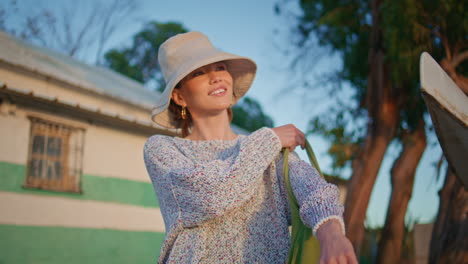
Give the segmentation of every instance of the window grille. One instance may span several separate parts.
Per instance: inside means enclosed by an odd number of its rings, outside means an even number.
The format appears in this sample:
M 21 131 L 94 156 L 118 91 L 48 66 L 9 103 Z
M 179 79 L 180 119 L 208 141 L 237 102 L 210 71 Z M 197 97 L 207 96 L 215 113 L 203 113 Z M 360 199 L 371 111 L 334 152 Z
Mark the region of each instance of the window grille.
M 30 117 L 31 123 L 31 130 L 29 148 L 28 166 L 25 187 L 68 192 L 81 192 L 80 182 L 82 171 L 82 157 L 84 142 L 84 130 L 36 117 Z

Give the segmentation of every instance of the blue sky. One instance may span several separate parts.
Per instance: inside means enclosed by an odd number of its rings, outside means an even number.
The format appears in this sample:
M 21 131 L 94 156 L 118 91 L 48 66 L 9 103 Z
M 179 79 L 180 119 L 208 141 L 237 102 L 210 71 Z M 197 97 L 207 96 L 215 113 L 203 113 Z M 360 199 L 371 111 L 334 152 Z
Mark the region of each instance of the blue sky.
M 315 89 L 306 91 L 295 81 L 286 58 L 278 47 L 287 48 L 288 20 L 284 17 L 279 17 L 274 14 L 274 0 L 253 1 L 249 0 L 223 1 L 205 0 L 150 0 L 142 2 L 135 16 L 121 27 L 106 48 L 121 47 L 130 42 L 132 35 L 140 30 L 144 21 L 154 20 L 160 22 L 180 22 L 189 30 L 201 31 L 208 36 L 216 47 L 228 52 L 249 57 L 257 62 L 258 68 L 256 80 L 247 95 L 256 99 L 262 104 L 264 111 L 274 119 L 276 126 L 292 123 L 302 130 L 306 131 L 308 120 L 322 111 L 327 103 L 331 103 L 325 89 L 326 83 L 320 82 L 320 77 L 325 73 L 339 66 L 340 60 L 323 50 L 321 60 L 316 61 L 315 69 L 309 76 L 316 76 Z M 436 180 L 436 170 L 432 163 L 438 160 L 441 154 L 441 149 L 437 143 L 429 144 L 416 173 L 415 185 L 406 220 L 422 222 L 427 222 L 434 218 L 438 209 L 438 199 L 437 192 L 442 184 L 442 180 Z M 373 191 L 367 214 L 367 223 L 372 226 L 383 225 L 391 189 L 389 172 L 394 159 L 398 156 L 399 147 L 393 143 L 388 150 Z M 325 172 L 329 171 L 331 160 L 326 155 L 327 143 L 317 136 L 310 136 L 309 140 L 314 148 L 321 167 Z M 45 5 L 53 5 L 63 3 L 63 1 L 42 1 L 33 1 Z M 351 92 L 345 89 L 340 96 L 349 97 Z M 341 175 L 346 178 L 350 176 L 349 169 Z M 437 142 L 433 135 L 428 142 Z M 306 160 L 306 155 L 299 150 L 301 156 Z M 20 4 L 29 1 L 19 0 Z

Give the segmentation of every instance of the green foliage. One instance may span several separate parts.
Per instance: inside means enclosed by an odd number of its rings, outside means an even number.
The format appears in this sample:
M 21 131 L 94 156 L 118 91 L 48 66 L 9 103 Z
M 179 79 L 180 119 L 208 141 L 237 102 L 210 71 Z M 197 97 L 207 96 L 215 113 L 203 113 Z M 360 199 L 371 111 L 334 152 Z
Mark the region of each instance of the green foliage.
M 423 24 L 422 8 L 420 1 L 406 0 L 395 0 L 397 1 L 385 2 L 382 6 L 382 13 L 383 23 L 386 27 L 384 34 L 384 38 L 386 42 L 386 59 L 392 66 L 392 78 L 395 83 L 400 83 L 409 80 L 419 79 L 419 58 L 422 52 L 428 50 L 432 50 L 431 34 L 431 30 Z
M 233 118 L 232 123 L 246 130 L 251 132 L 256 130 L 262 127 L 273 127 L 274 123 L 272 119 L 267 115 L 263 111 L 261 106 L 259 102 L 252 98 L 248 97 L 244 97 L 243 99 L 233 106 Z
M 136 65 L 131 65 L 130 60 L 131 55 L 129 51 L 125 50 L 119 51 L 115 49 L 112 49 L 104 55 L 105 57 L 105 62 L 107 67 L 112 69 L 126 76 L 142 83 L 144 83 L 143 75 L 141 69 Z
M 323 0 L 319 1 L 313 0 L 301 0 L 300 3 L 303 13 L 298 19 L 297 30 L 301 35 L 302 39 L 299 44 L 304 43 L 313 33 L 318 37 L 320 45 L 330 46 L 333 50 L 341 52 L 345 50 L 356 41 L 356 37 L 364 30 L 369 30 L 368 24 L 368 1 L 358 0 Z
M 164 88 L 164 79 L 160 70 L 157 57 L 159 46 L 168 38 L 177 34 L 188 32 L 180 23 L 171 22 L 165 23 L 160 23 L 153 21 L 146 24 L 142 30 L 133 36 L 133 43 L 131 47 L 119 49 L 112 49 L 104 55 L 105 59 L 105 65 L 110 68 L 139 82 L 152 86 L 156 90 L 162 91 Z
M 432 30 L 435 38 L 435 45 L 440 46 L 444 45 L 445 40 L 449 46 L 455 50 L 466 50 L 468 47 L 468 19 L 466 19 L 468 1 L 452 0 L 420 0 L 423 4 L 423 10 L 425 14 L 424 18 L 427 26 Z
M 340 108 L 332 108 L 331 110 L 333 114 L 329 113 L 323 116 L 317 116 L 309 121 L 307 133 L 312 135 L 312 133 L 321 135 L 331 143 L 328 153 L 332 159 L 332 167 L 335 171 L 344 168 L 348 163 L 348 161 L 353 159 L 356 155 L 363 140 L 365 129 L 365 123 L 355 122 L 353 128 L 350 130 L 349 120 L 355 120 L 351 117 L 352 113 L 351 108 L 347 111 Z

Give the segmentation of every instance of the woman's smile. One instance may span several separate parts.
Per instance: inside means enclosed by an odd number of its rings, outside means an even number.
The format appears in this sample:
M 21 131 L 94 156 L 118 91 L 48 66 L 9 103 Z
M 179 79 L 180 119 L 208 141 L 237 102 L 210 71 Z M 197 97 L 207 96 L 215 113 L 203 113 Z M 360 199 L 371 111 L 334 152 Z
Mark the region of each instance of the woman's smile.
M 216 88 L 209 92 L 209 95 L 212 96 L 222 96 L 226 95 L 227 88 L 225 86 L 221 86 L 217 88 Z

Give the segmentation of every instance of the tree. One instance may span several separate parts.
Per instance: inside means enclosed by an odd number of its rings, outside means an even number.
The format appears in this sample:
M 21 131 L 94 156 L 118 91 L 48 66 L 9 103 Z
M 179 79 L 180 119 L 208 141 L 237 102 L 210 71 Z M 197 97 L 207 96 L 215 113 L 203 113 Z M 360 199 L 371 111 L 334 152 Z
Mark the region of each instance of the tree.
M 115 0 L 103 2 L 93 2 L 89 6 L 90 2 L 76 1 L 61 2 L 59 6 L 41 6 L 36 1 L 28 3 L 21 1 L 22 6 L 16 1 L 12 0 L 0 9 L 0 29 L 31 43 L 56 50 L 72 57 L 78 58 L 95 53 L 94 63 L 100 64 L 103 51 L 116 30 L 123 25 L 131 16 L 138 6 L 138 1 Z M 29 8 L 33 6 L 38 8 Z
M 373 186 L 387 147 L 395 136 L 398 124 L 398 105 L 395 88 L 391 82 L 389 66 L 385 63 L 385 51 L 381 21 L 381 14 L 379 10 L 383 1 L 372 1 L 370 6 L 366 1 L 357 0 L 340 2 L 323 0 L 323 1 L 300 1 L 302 12 L 297 28 L 303 39 L 302 44 L 315 33 L 320 45 L 329 46 L 333 51 L 339 53 L 343 59 L 343 68 L 339 74 L 340 79 L 350 82 L 357 90 L 355 99 L 360 102 L 356 105 L 366 111 L 353 111 L 360 116 L 367 119 L 367 133 L 358 139 L 359 145 L 351 156 L 354 158 L 352 163 L 353 171 L 348 187 L 345 209 L 345 221 L 348 227 L 348 235 L 358 254 L 363 236 L 365 215 Z M 349 109 L 341 109 L 337 111 L 343 115 Z M 351 116 L 351 121 L 359 116 Z M 369 61 L 367 65 L 361 62 Z
M 396 263 L 401 261 L 402 248 L 405 231 L 405 217 L 408 204 L 412 194 L 415 172 L 427 144 L 426 137 L 424 116 L 427 112 L 420 93 L 419 84 L 419 58 L 422 51 L 431 49 L 431 44 L 429 30 L 416 22 L 419 18 L 418 9 L 420 5 L 418 1 L 387 1 L 382 4 L 380 11 L 382 15 L 383 33 L 387 58 L 386 62 L 391 68 L 391 78 L 393 85 L 400 86 L 399 104 L 400 122 L 396 135 L 397 139 L 401 142 L 402 148 L 399 156 L 395 161 L 391 169 L 391 182 L 392 190 L 385 221 L 378 247 L 377 263 Z
M 254 99 L 246 96 L 232 108 L 233 112 L 233 118 L 232 123 L 241 127 L 248 131 L 252 132 L 260 128 L 265 126 L 269 127 L 273 127 L 274 123 L 272 119 L 267 115 L 263 111 L 261 105 Z

